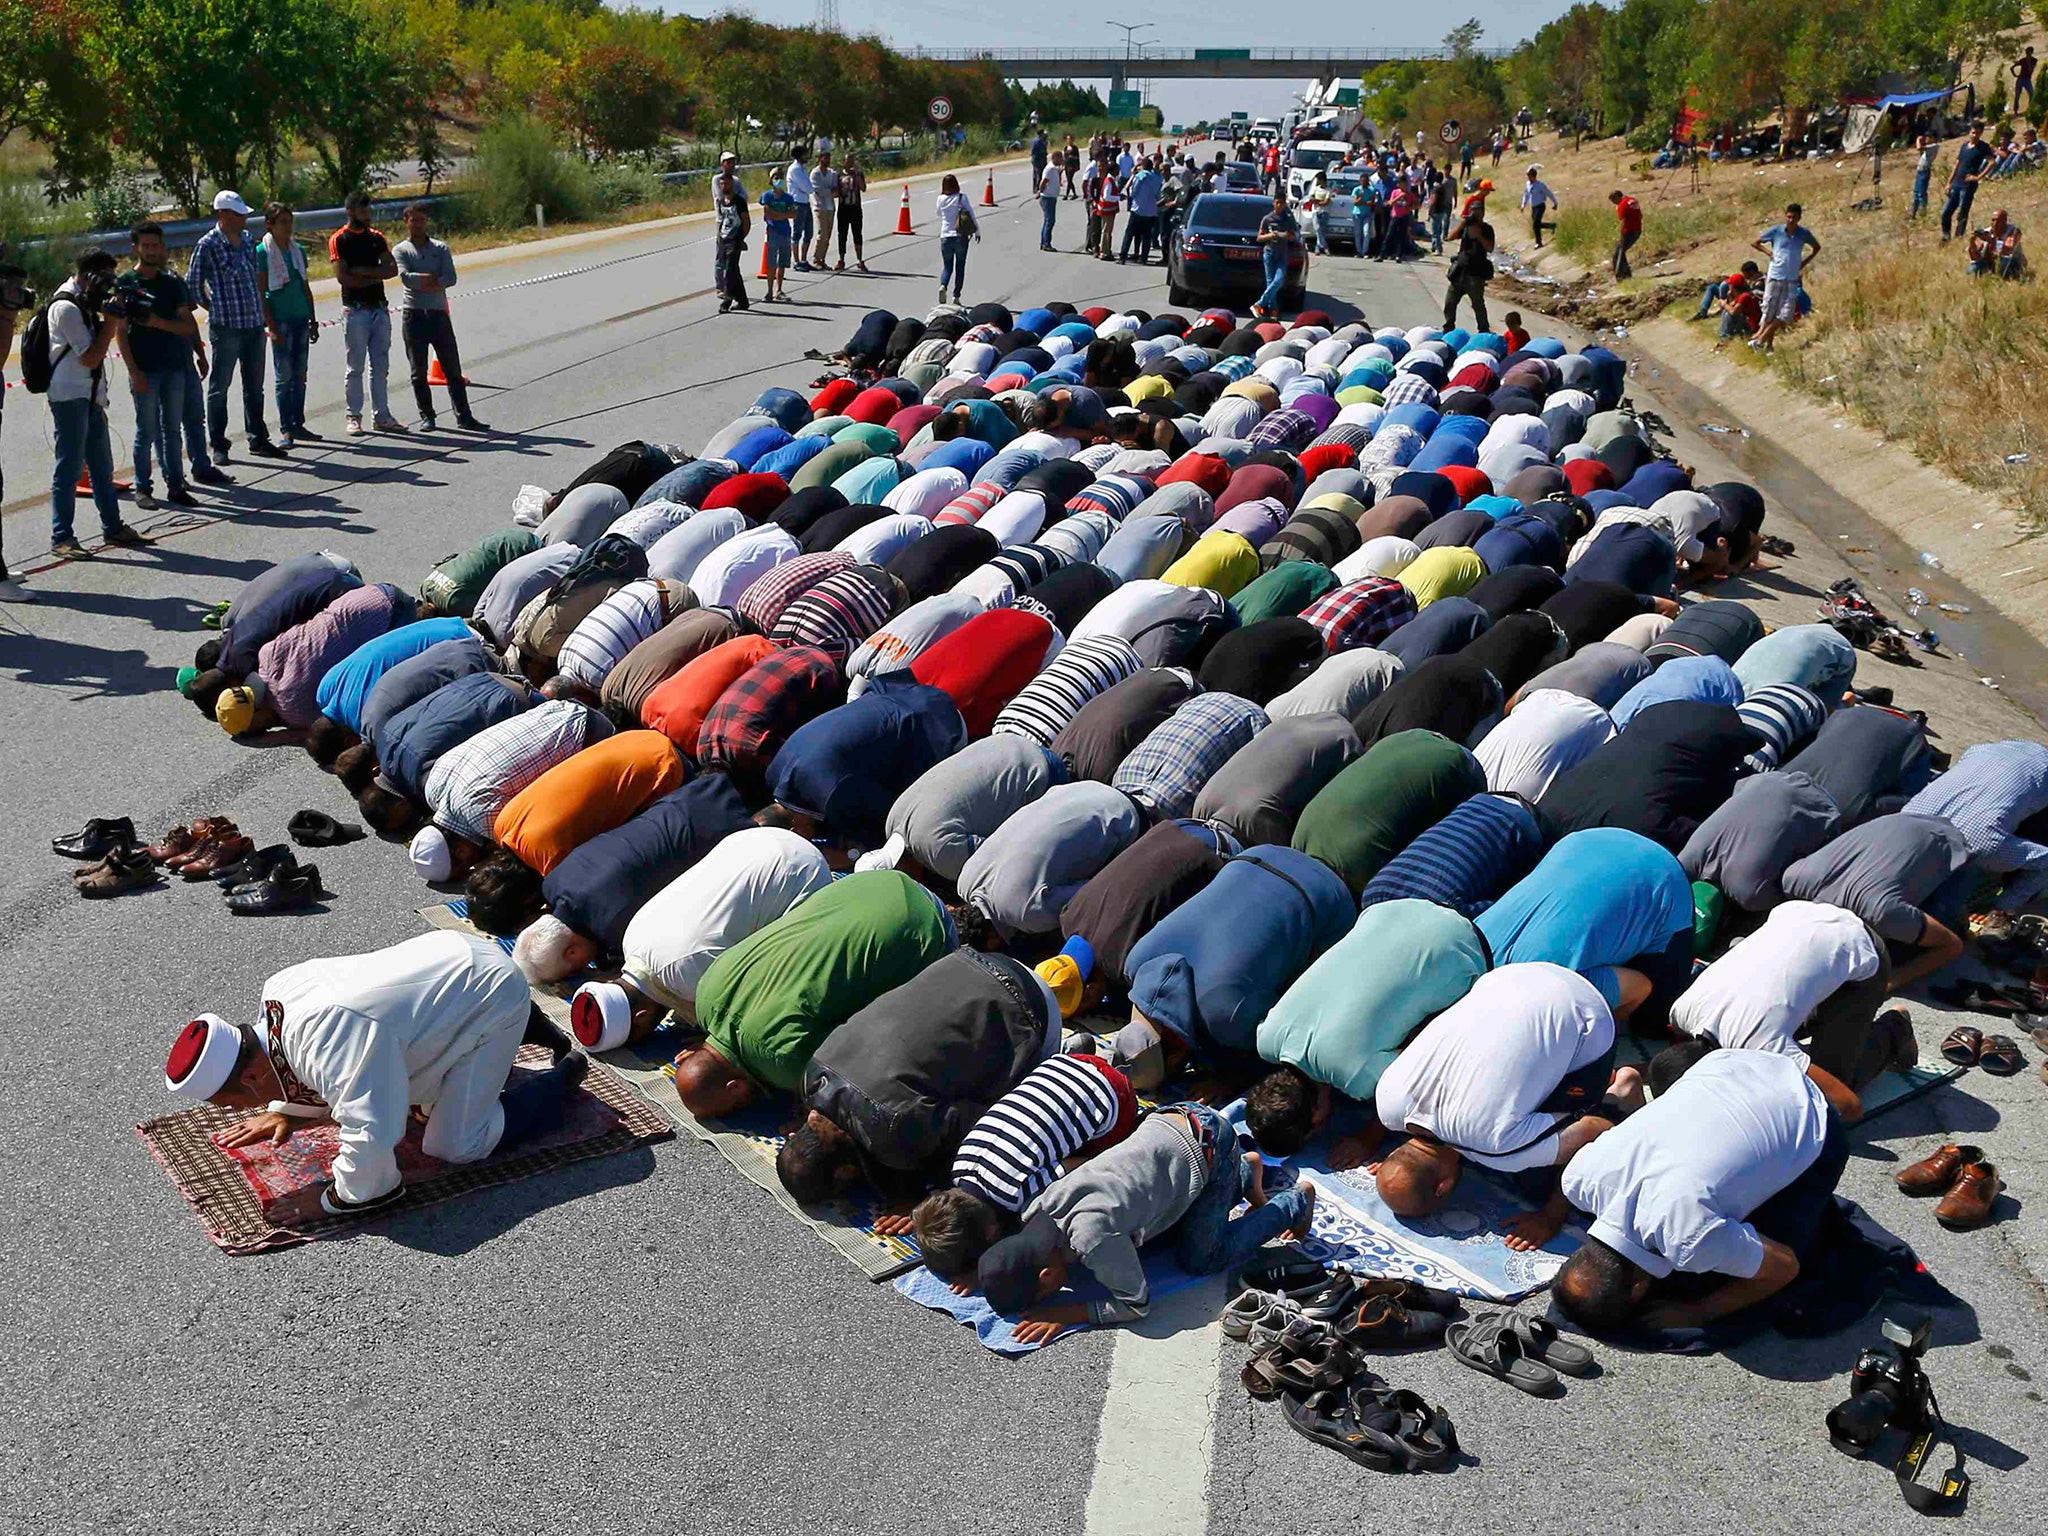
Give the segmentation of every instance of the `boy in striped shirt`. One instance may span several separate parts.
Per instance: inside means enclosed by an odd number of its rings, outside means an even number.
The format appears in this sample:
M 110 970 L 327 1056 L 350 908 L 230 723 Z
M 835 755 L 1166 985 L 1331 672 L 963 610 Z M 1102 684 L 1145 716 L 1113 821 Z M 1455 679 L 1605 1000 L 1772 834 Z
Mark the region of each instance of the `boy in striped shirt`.
M 1137 1097 L 1124 1073 L 1097 1056 L 1055 1055 L 1037 1066 L 983 1115 L 963 1141 L 954 1161 L 952 1186 L 927 1196 L 915 1207 L 909 1220 L 928 1268 L 945 1280 L 970 1282 L 983 1251 L 1015 1229 L 1020 1211 L 1059 1175 L 1063 1164 L 1077 1163 L 1126 1139 L 1137 1126 Z

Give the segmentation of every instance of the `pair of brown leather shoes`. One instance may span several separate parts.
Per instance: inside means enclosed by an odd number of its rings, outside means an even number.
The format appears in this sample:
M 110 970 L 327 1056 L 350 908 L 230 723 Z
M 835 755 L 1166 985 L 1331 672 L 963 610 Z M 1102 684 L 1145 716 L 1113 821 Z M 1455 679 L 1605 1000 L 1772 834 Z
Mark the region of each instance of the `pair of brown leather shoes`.
M 223 838 L 238 835 L 238 829 L 230 817 L 203 817 L 186 827 L 173 828 L 162 843 L 148 849 L 151 858 L 169 870 L 182 871 L 185 865 L 201 855 L 212 844 Z
M 1934 1212 L 1937 1222 L 1952 1230 L 1964 1230 L 1980 1226 L 1988 1219 L 2002 1186 L 1996 1166 L 1985 1160 L 1982 1148 L 1972 1145 L 1946 1144 L 1919 1162 L 1896 1173 L 1895 1184 L 1910 1196 L 1943 1195 Z
M 256 852 L 252 839 L 238 831 L 230 831 L 204 843 L 187 859 L 176 866 L 185 881 L 196 882 L 211 879 Z

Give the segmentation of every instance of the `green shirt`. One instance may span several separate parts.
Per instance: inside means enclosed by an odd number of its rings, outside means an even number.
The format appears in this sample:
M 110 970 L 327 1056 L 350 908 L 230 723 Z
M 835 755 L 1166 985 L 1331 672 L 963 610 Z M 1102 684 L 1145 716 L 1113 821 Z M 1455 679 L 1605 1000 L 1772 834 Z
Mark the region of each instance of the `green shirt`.
M 955 947 L 951 927 L 937 899 L 915 881 L 895 871 L 874 871 L 841 878 L 720 955 L 705 972 L 697 991 L 697 1011 L 708 1040 L 721 1054 L 766 1088 L 795 1091 L 817 1046 L 836 1027 L 871 1002 L 909 980 Z
M 1357 896 L 1382 866 L 1458 804 L 1486 788 L 1484 773 L 1470 751 L 1434 732 L 1418 729 L 1399 732 L 1380 741 L 1336 776 L 1307 805 L 1296 828 L 1292 847 L 1316 858 L 1340 875 Z
M 533 532 L 514 526 L 488 535 L 471 549 L 442 561 L 421 584 L 419 597 L 443 614 L 470 618 L 487 584 L 502 567 L 537 547 Z
M 1372 1104 L 1378 1081 L 1403 1046 L 1429 1018 L 1461 999 L 1489 968 L 1488 950 L 1476 927 L 1461 914 L 1425 900 L 1403 899 L 1378 903 L 1366 909 L 1348 935 L 1320 957 L 1287 990 L 1257 1028 L 1258 1055 L 1272 1063 L 1291 1065 L 1356 1101 Z
M 1270 618 L 1297 615 L 1318 598 L 1335 589 L 1340 583 L 1334 573 L 1325 566 L 1305 560 L 1281 561 L 1238 591 L 1230 601 L 1244 626 Z
M 293 264 L 293 275 L 283 287 L 267 290 L 265 294 L 272 319 L 280 323 L 292 323 L 311 320 L 315 311 L 309 285 L 303 273 L 303 248 L 293 241 L 294 248 L 299 251 L 300 261 Z M 267 282 L 268 260 L 272 237 L 266 234 L 258 247 L 257 270 L 259 281 Z

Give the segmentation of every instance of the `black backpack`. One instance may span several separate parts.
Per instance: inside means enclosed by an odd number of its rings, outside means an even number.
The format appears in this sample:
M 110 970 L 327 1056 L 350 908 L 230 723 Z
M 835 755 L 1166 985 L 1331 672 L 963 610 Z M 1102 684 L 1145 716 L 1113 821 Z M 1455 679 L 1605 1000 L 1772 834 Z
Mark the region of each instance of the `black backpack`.
M 53 363 L 50 352 L 49 306 L 46 304 L 37 310 L 30 320 L 21 340 L 19 369 L 21 385 L 33 394 L 46 394 L 51 382 Z

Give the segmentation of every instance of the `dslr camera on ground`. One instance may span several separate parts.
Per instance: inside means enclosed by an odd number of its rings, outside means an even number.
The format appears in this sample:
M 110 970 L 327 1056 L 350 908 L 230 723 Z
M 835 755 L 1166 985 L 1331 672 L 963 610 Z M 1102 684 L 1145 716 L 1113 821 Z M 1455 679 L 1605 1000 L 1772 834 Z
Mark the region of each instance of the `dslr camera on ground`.
M 1948 1433 L 1932 1388 L 1921 1363 L 1930 1339 L 1931 1319 L 1924 1314 L 1906 1312 L 1898 1317 L 1886 1316 L 1880 1327 L 1882 1342 L 1861 1352 L 1851 1373 L 1849 1397 L 1827 1414 L 1826 1424 L 1832 1445 L 1848 1455 L 1869 1457 L 1887 1431 L 1898 1431 L 1905 1445 L 1891 1465 L 1906 1504 L 1920 1513 L 1952 1511 L 1966 1496 L 1969 1482 L 1960 1447 L 1955 1445 L 1953 1465 L 1930 1485 L 1919 1481 L 1933 1446 Z

